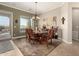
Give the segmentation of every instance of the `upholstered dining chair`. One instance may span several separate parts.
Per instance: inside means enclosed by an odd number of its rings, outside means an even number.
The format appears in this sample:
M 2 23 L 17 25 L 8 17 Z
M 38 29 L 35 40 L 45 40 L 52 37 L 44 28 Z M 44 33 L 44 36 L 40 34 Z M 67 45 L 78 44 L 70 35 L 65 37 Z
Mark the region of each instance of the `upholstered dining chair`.
M 29 30 L 30 29 L 26 29 L 25 35 L 26 33 L 26 39 L 28 39 L 30 43 L 30 41 Z
M 30 43 L 32 40 L 33 42 L 38 41 L 39 37 L 36 37 L 34 34 L 33 30 L 31 29 L 26 29 L 27 37 Z
M 53 35 L 54 31 L 53 31 L 50 29 L 49 28 L 48 33 L 47 35 L 42 35 L 41 41 L 43 42 L 43 40 L 46 44 L 48 48 L 49 39 L 50 40 L 52 44 L 52 39 L 53 39 L 52 37 L 54 34 Z

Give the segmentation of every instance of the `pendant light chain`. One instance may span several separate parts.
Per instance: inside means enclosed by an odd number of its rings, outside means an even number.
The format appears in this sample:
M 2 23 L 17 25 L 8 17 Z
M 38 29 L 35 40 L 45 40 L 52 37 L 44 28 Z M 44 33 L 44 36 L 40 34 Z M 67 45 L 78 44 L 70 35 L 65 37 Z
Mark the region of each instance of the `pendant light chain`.
M 35 2 L 35 19 L 37 19 L 37 2 Z
M 35 8 L 33 9 L 35 9 L 34 13 L 35 11 L 34 17 L 33 15 L 32 19 L 37 20 L 41 19 L 36 15 L 38 15 L 37 12 L 37 3 L 39 2 L 34 2 L 35 4 Z

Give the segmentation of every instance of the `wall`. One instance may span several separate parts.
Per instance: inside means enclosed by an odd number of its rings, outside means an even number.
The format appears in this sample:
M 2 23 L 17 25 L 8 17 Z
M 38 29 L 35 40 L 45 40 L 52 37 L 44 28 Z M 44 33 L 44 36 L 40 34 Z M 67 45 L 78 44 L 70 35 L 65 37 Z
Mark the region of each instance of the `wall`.
M 77 26 L 74 26 L 74 24 L 76 25 L 77 23 L 78 22 L 77 17 L 75 19 L 74 21 L 72 21 L 74 19 L 73 17 L 75 15 L 75 16 L 78 16 L 78 11 L 76 12 L 76 14 L 73 14 L 74 11 L 73 11 L 73 8 L 77 8 L 78 9 L 79 8 L 79 2 L 71 2 L 71 3 L 66 3 L 62 6 L 62 10 L 61 10 L 61 17 L 64 16 L 66 20 L 64 25 L 62 25 L 62 29 L 63 29 L 63 41 L 65 41 L 66 43 L 72 43 L 72 40 L 73 38 L 72 38 L 72 35 L 74 35 L 73 37 L 75 36 L 75 37 L 78 37 L 77 33 L 74 33 L 74 34 L 72 33 L 72 30 L 74 31 L 74 30 L 76 30 L 76 28 Z M 71 23 L 74 22 L 74 24 Z M 74 29 L 72 29 L 72 26 Z M 76 22 L 76 23 L 75 23 Z
M 57 26 L 60 26 L 61 24 L 61 16 L 60 18 L 61 14 L 61 8 L 57 8 L 57 9 L 52 10 L 41 15 L 40 14 L 39 26 L 42 27 L 44 23 L 45 24 L 49 26 L 47 27 L 50 28 L 53 24 L 54 26 L 53 21 L 53 16 L 56 16 L 57 18 Z
M 65 24 L 61 26 L 63 27 L 63 41 L 67 42 L 67 43 L 72 43 L 72 39 L 74 39 L 72 38 L 72 35 L 75 35 L 75 37 L 78 37 L 77 33 L 74 33 L 74 34 L 72 33 L 72 30 L 75 30 L 76 29 L 76 26 L 74 26 L 74 24 L 72 24 L 72 20 L 73 20 L 73 8 L 79 8 L 79 2 L 71 2 L 71 3 L 66 3 L 62 6 L 62 16 L 64 16 L 66 18 Z M 78 22 L 78 20 L 76 21 L 75 19 L 73 22 Z M 74 29 L 72 29 L 72 27 L 75 27 Z M 76 13 L 77 16 L 78 12 Z M 77 23 L 74 23 L 77 24 Z M 74 14 L 75 15 L 75 14 Z M 77 17 L 76 17 L 77 18 Z M 73 37 L 74 37 L 74 36 Z
M 65 23 L 60 26 L 62 26 L 63 34 L 63 41 L 70 44 L 72 43 L 72 8 L 70 3 L 64 3 L 64 4 L 61 9 L 61 17 L 64 17 L 65 19 Z
M 9 12 L 13 12 L 13 26 L 15 26 L 16 28 L 13 27 L 13 32 L 14 36 L 19 36 L 24 35 L 24 33 L 20 33 L 20 30 L 19 32 L 20 29 L 20 25 L 19 27 L 20 22 L 19 24 L 19 18 L 21 15 L 25 16 L 30 20 L 33 15 L 34 14 L 32 14 L 19 10 L 9 7 L 1 5 L 0 6 L 0 10 L 9 11 Z M 15 20 L 18 20 L 18 23 L 15 23 Z M 30 25 L 29 24 L 29 26 L 30 26 Z
M 57 17 L 56 21 L 57 19 L 57 26 L 59 27 L 58 32 L 59 39 L 63 38 L 62 37 L 62 33 L 61 26 L 62 23 L 61 22 L 61 7 L 57 8 L 48 12 L 44 13 L 45 14 L 40 15 L 39 26 L 41 29 L 44 24 L 49 26 L 46 27 L 51 28 L 53 25 L 54 27 L 53 18 L 55 15 Z
M 44 14 L 40 15 L 41 20 L 40 18 L 39 23 L 40 27 L 42 27 L 44 23 L 45 24 L 49 24 L 49 27 L 48 28 L 52 26 L 53 25 L 53 21 L 51 20 L 53 20 L 53 16 L 57 16 L 57 26 L 59 26 L 62 30 L 63 33 L 62 34 L 63 37 L 62 40 L 67 43 L 70 44 L 72 43 L 72 8 L 70 3 L 64 3 L 62 7 L 55 9 Z M 65 19 L 65 23 L 63 24 L 62 25 L 61 18 L 64 17 Z M 45 20 L 45 21 L 42 20 L 46 19 Z

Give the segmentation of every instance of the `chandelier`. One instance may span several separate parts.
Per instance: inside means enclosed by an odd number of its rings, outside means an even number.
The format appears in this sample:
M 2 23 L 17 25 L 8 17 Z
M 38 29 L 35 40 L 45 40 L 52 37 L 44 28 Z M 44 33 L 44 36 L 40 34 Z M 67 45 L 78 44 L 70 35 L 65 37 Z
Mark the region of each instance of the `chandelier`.
M 39 20 L 40 19 L 37 15 L 37 3 L 39 2 L 35 2 L 35 15 L 31 18 L 34 20 Z

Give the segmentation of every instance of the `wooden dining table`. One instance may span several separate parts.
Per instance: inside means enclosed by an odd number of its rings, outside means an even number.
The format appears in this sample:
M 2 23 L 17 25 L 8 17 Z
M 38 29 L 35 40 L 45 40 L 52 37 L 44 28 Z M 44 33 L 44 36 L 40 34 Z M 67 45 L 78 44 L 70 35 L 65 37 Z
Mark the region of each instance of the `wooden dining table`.
M 39 38 L 41 38 L 37 40 L 41 42 L 42 42 L 42 37 L 47 35 L 48 31 L 42 31 L 38 32 L 40 31 L 35 31 L 34 34 L 34 36 Z
M 37 37 L 41 38 L 40 39 L 44 36 L 47 36 L 48 32 L 49 31 L 40 31 L 42 32 L 37 31 L 39 32 L 34 32 L 34 36 Z
M 40 37 L 44 34 L 47 34 L 49 32 L 47 31 L 38 31 L 36 32 L 35 30 L 34 35 Z

